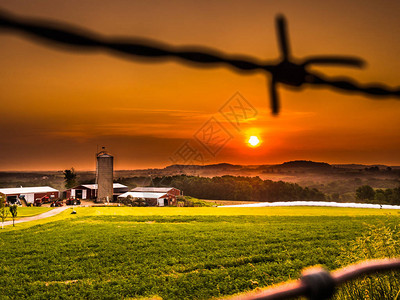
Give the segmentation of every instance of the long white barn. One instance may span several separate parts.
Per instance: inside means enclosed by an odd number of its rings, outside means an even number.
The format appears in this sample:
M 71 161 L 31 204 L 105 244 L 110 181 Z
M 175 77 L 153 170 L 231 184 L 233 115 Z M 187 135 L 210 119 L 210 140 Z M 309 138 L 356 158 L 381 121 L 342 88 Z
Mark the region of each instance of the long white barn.
M 118 199 L 126 198 L 126 197 L 130 196 L 135 199 L 141 198 L 145 200 L 147 205 L 152 206 L 166 206 L 175 205 L 177 202 L 176 198 L 181 194 L 180 190 L 173 187 L 137 187 L 128 192 L 124 193 L 118 196 Z
M 46 196 L 52 199 L 56 199 L 60 197 L 60 192 L 57 190 L 48 186 L 43 186 L 39 187 L 30 187 L 8 188 L 0 188 L 0 192 L 6 196 L 7 203 L 12 204 L 18 202 L 18 199 L 24 199 L 27 204 L 33 204 L 35 199 L 39 199 Z

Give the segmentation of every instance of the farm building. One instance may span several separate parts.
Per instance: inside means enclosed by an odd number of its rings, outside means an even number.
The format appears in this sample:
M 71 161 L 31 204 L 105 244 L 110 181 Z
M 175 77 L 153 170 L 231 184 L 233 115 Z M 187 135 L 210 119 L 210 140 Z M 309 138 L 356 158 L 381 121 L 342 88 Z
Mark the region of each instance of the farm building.
M 5 194 L 6 198 L 8 204 L 14 204 L 21 200 L 26 202 L 26 204 L 33 204 L 35 199 L 40 199 L 44 197 L 47 197 L 51 199 L 58 199 L 61 193 L 57 190 L 48 186 L 43 186 L 41 187 L 31 187 L 9 188 L 1 188 L 0 193 Z
M 177 204 L 176 197 L 180 195 L 180 190 L 172 187 L 137 187 L 128 192 L 118 196 L 119 199 L 124 198 L 130 196 L 134 199 L 140 198 L 145 200 L 146 204 L 150 206 L 168 206 Z
M 67 198 L 92 199 L 96 199 L 97 197 L 98 184 L 84 184 L 79 186 L 66 190 L 64 196 Z M 118 196 L 128 191 L 128 187 L 124 185 L 117 183 L 113 183 L 113 197 L 112 201 L 116 201 Z
M 141 192 L 160 193 L 165 193 L 172 196 L 176 196 L 174 197 L 181 195 L 181 191 L 180 190 L 173 187 L 137 187 L 133 189 L 132 188 L 131 192 Z

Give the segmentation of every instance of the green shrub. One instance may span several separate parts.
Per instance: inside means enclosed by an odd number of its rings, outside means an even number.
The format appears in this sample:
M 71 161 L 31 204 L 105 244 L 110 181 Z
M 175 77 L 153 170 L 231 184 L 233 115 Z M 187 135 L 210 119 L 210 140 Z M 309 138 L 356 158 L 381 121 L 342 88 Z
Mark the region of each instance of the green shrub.
M 191 207 L 210 207 L 214 204 L 199 199 L 188 196 L 182 196 L 177 199 L 178 203 L 178 206 Z

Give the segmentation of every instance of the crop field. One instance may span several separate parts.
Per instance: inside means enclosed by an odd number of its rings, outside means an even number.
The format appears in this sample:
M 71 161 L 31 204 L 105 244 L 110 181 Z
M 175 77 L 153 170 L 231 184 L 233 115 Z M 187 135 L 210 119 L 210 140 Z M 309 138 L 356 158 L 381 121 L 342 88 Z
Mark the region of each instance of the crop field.
M 306 267 L 320 264 L 332 270 L 362 259 L 398 254 L 398 242 L 400 214 L 394 210 L 300 207 L 286 208 L 162 208 L 85 207 L 76 209 L 77 215 L 71 215 L 69 210 L 50 218 L 9 227 L 0 232 L 0 299 L 123 299 L 159 297 L 165 299 L 202 299 L 219 298 L 260 288 L 298 278 L 301 270 Z M 346 288 L 341 295 L 355 295 Z M 391 290 L 395 295 L 399 290 Z

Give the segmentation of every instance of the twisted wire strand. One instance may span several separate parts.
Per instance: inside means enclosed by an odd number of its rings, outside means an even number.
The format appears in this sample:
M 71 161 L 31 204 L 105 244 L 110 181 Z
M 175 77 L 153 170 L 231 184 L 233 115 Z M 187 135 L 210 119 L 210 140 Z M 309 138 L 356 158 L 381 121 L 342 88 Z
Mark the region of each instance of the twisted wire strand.
M 310 83 L 318 85 L 328 86 L 337 89 L 356 92 L 361 92 L 372 96 L 386 97 L 394 96 L 395 97 L 400 97 L 400 87 L 395 88 L 391 88 L 382 84 L 377 83 L 375 84 L 370 84 L 362 85 L 353 80 L 349 78 L 332 78 L 328 79 L 321 75 L 314 75 Z M 377 97 L 374 99 L 378 99 Z
M 89 31 L 59 23 L 51 22 L 45 22 L 40 20 L 26 19 L 18 18 L 10 14 L 0 10 L 0 28 L 11 30 L 30 35 L 32 37 L 41 39 L 42 41 L 66 47 L 67 50 L 110 50 L 114 52 L 129 56 L 137 56 L 151 59 L 154 58 L 163 58 L 167 59 L 176 58 L 193 63 L 206 64 L 227 64 L 239 70 L 244 71 L 255 70 L 260 69 L 268 71 L 272 69 L 273 65 L 264 64 L 252 58 L 243 56 L 229 56 L 215 50 L 198 47 L 191 48 L 187 47 L 178 48 L 157 42 L 142 39 L 108 38 Z
M 311 64 L 345 64 L 358 67 L 363 66 L 364 62 L 358 58 L 336 56 L 332 57 L 322 56 L 313 56 L 298 64 L 290 62 L 297 69 L 293 71 L 307 75 L 295 84 L 290 80 L 293 76 L 291 70 L 283 69 L 283 62 L 288 62 L 288 46 L 285 33 L 286 27 L 282 16 L 278 17 L 279 42 L 283 52 L 283 60 L 273 63 L 262 62 L 254 58 L 242 55 L 230 56 L 216 50 L 202 47 L 175 47 L 157 42 L 141 39 L 108 38 L 90 31 L 60 23 L 17 17 L 0 9 L 0 29 L 19 32 L 52 44 L 62 46 L 68 50 L 94 51 L 105 50 L 122 56 L 150 61 L 177 59 L 183 62 L 190 63 L 197 67 L 216 67 L 222 65 L 226 65 L 239 72 L 246 72 L 265 71 L 271 74 L 273 87 L 271 92 L 273 111 L 278 112 L 279 108 L 278 98 L 276 90 L 276 82 L 299 87 L 306 83 L 311 85 L 324 86 L 347 92 L 359 92 L 369 96 L 400 97 L 400 87 L 392 88 L 382 84 L 368 84 L 362 85 L 350 78 L 328 78 L 322 75 L 307 71 L 306 68 Z

